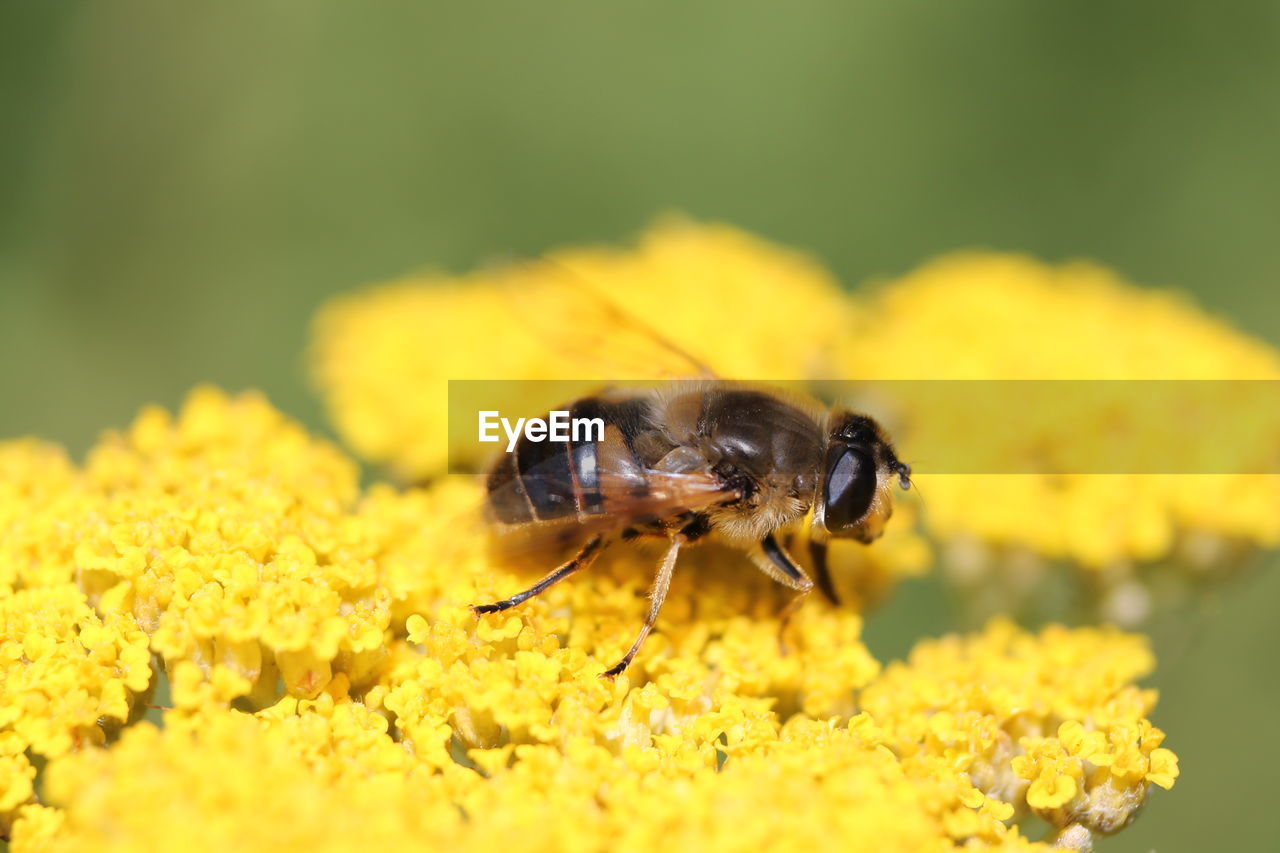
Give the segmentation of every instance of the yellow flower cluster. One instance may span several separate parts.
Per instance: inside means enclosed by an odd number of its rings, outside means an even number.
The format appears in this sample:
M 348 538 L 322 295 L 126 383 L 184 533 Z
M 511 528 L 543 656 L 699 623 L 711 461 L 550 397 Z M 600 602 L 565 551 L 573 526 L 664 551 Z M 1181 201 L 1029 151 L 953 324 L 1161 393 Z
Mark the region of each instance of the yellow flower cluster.
M 867 379 L 1206 380 L 1280 380 L 1280 351 L 1245 335 L 1176 294 L 1132 287 L 1106 269 L 1082 262 L 1054 267 L 1016 254 L 972 253 L 946 257 L 881 287 L 864 299 L 864 323 L 853 332 L 848 372 Z M 1152 604 L 1136 570 L 1170 560 L 1187 568 L 1191 577 L 1233 566 L 1248 548 L 1280 546 L 1280 476 L 1220 473 L 1194 475 L 1110 474 L 941 475 L 924 478 L 930 532 L 947 543 L 945 562 L 959 580 L 985 589 L 1033 587 L 1045 560 L 1065 560 L 1090 570 L 1091 582 L 1101 587 L 1103 615 L 1122 623 L 1140 622 Z M 1188 452 L 1185 433 L 1174 428 L 1168 435 L 1149 437 L 1172 458 Z M 1082 428 L 1081 414 L 1063 418 L 1059 432 Z M 1280 424 L 1271 423 L 1267 447 L 1280 443 Z M 921 418 L 949 418 L 949 414 L 936 411 L 916 413 Z
M 1083 262 L 1052 266 L 1023 255 L 976 252 L 950 255 L 927 264 L 901 278 L 880 284 L 864 297 L 867 321 L 858 331 L 848 368 L 861 377 L 880 379 L 1274 379 L 1280 377 L 1280 353 L 1206 313 L 1187 298 L 1176 293 L 1135 287 L 1103 267 Z
M 334 665 L 358 679 L 382 653 L 382 638 L 390 620 L 389 597 L 369 542 L 349 516 L 358 495 L 357 468 L 334 447 L 313 439 L 255 394 L 233 400 L 208 388 L 193 394 L 177 419 L 157 407 L 143 412 L 126 434 L 108 435 L 92 452 L 76 485 L 81 493 L 82 515 L 70 519 L 78 536 L 71 559 L 85 591 L 100 609 L 131 614 L 151 637 L 151 647 L 172 672 L 177 699 L 198 674 L 209 678 L 220 699 L 235 699 L 259 684 L 271 699 L 277 675 L 298 695 L 314 695 L 330 678 Z
M 8 770 L 0 813 L 15 850 L 348 849 L 352 840 L 399 849 L 493 849 L 519 842 L 531 850 L 649 850 L 660 844 L 712 850 L 761 846 L 831 850 L 1047 849 L 1022 837 L 1009 821 L 1033 809 L 1064 839 L 1111 831 L 1133 816 L 1152 784 L 1171 784 L 1177 767 L 1147 719 L 1155 696 L 1132 685 L 1152 664 L 1141 641 L 1110 631 L 1049 629 L 1036 637 L 997 623 L 980 635 L 922 644 L 908 662 L 883 669 L 860 640 L 860 616 L 815 601 L 798 612 L 780 650 L 778 611 L 786 596 L 738 555 L 706 545 L 680 563 L 658 629 L 629 671 L 613 682 L 598 677 L 634 637 L 655 555 L 628 546 L 513 612 L 476 619 L 466 606 L 527 585 L 530 576 L 491 557 L 476 512 L 480 488 L 469 478 L 446 479 L 427 489 L 357 488 L 353 464 L 252 395 L 232 398 L 208 389 L 194 393 L 177 417 L 149 409 L 123 434 L 107 436 L 79 469 L 47 446 L 24 442 L 0 446 L 0 572 L 5 631 L 0 757 Z M 173 705 L 158 728 L 137 714 L 150 679 L 149 653 L 168 671 Z M 35 755 L 51 759 L 33 789 Z
M 634 324 L 640 321 L 723 376 L 754 379 L 959 380 L 1280 379 L 1280 352 L 1235 330 L 1176 294 L 1133 287 L 1101 267 L 1079 263 L 1054 267 L 1017 255 L 978 253 L 947 257 L 869 292 L 845 294 L 813 262 L 726 227 L 664 223 L 632 249 L 565 250 L 547 260 L 461 276 L 417 278 L 342 298 L 326 308 L 317 324 L 313 351 L 317 378 L 339 431 L 357 453 L 411 481 L 435 474 L 444 467 L 447 378 L 616 378 L 690 375 L 697 366 L 647 342 Z M 1187 579 L 1227 571 L 1255 549 L 1280 546 L 1280 476 L 1231 474 L 1164 475 L 1062 473 L 918 475 L 929 506 L 922 523 L 939 543 L 953 579 L 970 586 L 973 598 L 1008 591 L 979 610 L 1008 608 L 1016 590 L 1034 590 L 1055 560 L 1081 567 L 1102 615 L 1126 625 L 1141 622 L 1153 606 L 1144 571 L 1153 565 L 1174 563 Z M 898 447 L 911 462 L 913 428 L 923 423 L 951 422 L 957 435 L 994 434 L 999 411 L 959 411 L 950 396 L 929 410 L 896 412 Z M 913 541 L 909 558 L 890 546 L 877 549 L 892 565 L 858 569 L 878 589 L 920 569 L 921 544 Z M 1043 436 L 1012 436 L 1007 456 L 1077 433 L 1085 422 L 1079 413 L 1047 423 Z M 1168 459 L 1186 453 L 1185 433 L 1175 429 L 1161 437 Z M 1280 440 L 1280 423 L 1261 434 L 1265 454 Z M 600 307 L 602 295 L 617 312 Z
M 331 419 L 347 445 L 364 459 L 386 466 L 401 480 L 412 482 L 440 473 L 446 466 L 447 380 L 502 379 L 612 380 L 691 377 L 705 363 L 721 373 L 745 379 L 804 379 L 828 369 L 851 324 L 853 308 L 827 273 L 804 257 L 726 227 L 697 226 L 677 221 L 658 226 L 632 252 L 613 249 L 570 249 L 541 260 L 454 277 L 426 273 L 338 299 L 322 310 L 315 323 L 313 367 Z M 655 345 L 653 330 L 665 340 Z
M 318 384 L 327 401 L 330 418 L 347 444 L 365 460 L 385 465 L 401 482 L 418 482 L 443 472 L 451 440 L 456 460 L 481 464 L 493 445 L 464 446 L 449 428 L 448 380 L 484 379 L 531 380 L 566 378 L 586 381 L 579 386 L 556 382 L 555 389 L 591 393 L 610 380 L 690 377 L 706 364 L 720 375 L 759 380 L 789 380 L 825 376 L 842 358 L 857 309 L 828 274 L 807 258 L 731 228 L 670 221 L 655 227 L 634 250 L 592 248 L 564 250 L 540 261 L 488 270 L 461 277 L 421 276 L 339 298 L 322 310 L 316 322 L 312 356 Z M 925 572 L 932 552 L 913 528 L 917 507 L 905 499 L 884 539 L 873 550 L 848 542 L 833 543 L 831 557 L 840 590 L 849 601 L 865 603 L 880 599 L 901 579 Z M 537 399 L 540 389 L 531 385 L 522 415 L 539 414 L 565 399 Z M 504 383 L 503 400 L 513 405 L 522 398 L 518 383 Z
M 103 743 L 108 732 L 118 729 L 131 716 L 130 696 L 146 690 L 152 680 L 147 637 L 128 613 L 96 613 L 77 586 L 67 528 L 81 508 L 70 487 L 76 475 L 64 453 L 54 447 L 30 440 L 0 445 L 0 609 L 0 816 L 31 798 L 35 776 L 34 756 L 55 757 L 86 745 Z
M 1024 804 L 1057 827 L 1076 827 L 1102 834 L 1112 834 L 1135 818 L 1150 784 L 1170 788 L 1178 773 L 1176 755 L 1160 746 L 1165 735 L 1146 720 L 1155 700 L 1153 692 L 1132 686 L 1133 680 L 1151 670 L 1151 655 L 1142 639 L 1109 629 L 1046 629 L 1038 639 L 1025 636 L 1008 623 L 998 621 L 974 638 L 951 637 L 918 645 L 907 664 L 895 664 L 862 694 L 863 708 L 884 725 L 898 754 L 908 766 L 940 777 L 952 772 L 961 786 L 969 781 L 985 795 L 1005 803 Z

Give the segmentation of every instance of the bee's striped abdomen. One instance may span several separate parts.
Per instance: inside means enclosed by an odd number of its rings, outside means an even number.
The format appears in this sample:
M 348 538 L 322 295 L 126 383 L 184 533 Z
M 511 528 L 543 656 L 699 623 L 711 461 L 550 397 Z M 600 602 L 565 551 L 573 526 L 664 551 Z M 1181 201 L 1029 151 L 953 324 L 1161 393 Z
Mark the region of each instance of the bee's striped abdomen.
M 513 452 L 502 455 L 491 469 L 487 484 L 489 510 L 498 523 L 513 525 L 568 519 L 575 516 L 581 520 L 609 513 L 612 505 L 647 492 L 646 465 L 635 444 L 643 432 L 650 430 L 650 398 L 641 396 L 614 401 L 596 397 L 579 399 L 569 406 L 571 420 L 599 418 L 605 425 L 603 441 L 584 436 L 568 442 L 534 442 L 521 435 Z

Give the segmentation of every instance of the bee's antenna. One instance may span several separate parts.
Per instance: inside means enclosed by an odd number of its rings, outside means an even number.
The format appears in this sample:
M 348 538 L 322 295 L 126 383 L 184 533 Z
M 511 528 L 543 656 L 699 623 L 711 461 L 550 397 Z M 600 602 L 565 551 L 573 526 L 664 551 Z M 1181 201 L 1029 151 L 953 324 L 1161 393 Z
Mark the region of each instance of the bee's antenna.
M 912 469 L 910 465 L 905 463 L 895 461 L 891 466 L 894 473 L 898 475 L 901 488 L 905 491 L 912 487 L 912 482 L 910 478 L 912 473 Z
M 917 483 L 911 479 L 912 473 L 911 465 L 894 460 L 890 468 L 899 478 L 900 487 L 905 491 L 914 488 L 916 492 L 918 501 L 919 501 L 923 510 L 927 511 L 927 505 L 922 493 Z

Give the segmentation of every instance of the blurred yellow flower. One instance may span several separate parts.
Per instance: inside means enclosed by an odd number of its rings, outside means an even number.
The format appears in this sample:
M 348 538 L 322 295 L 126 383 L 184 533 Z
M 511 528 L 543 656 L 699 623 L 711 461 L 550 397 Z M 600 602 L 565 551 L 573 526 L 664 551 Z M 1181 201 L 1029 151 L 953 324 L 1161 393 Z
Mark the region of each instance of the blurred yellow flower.
M 1152 664 L 1141 640 L 1111 631 L 1049 629 L 1037 637 L 997 622 L 982 634 L 923 643 L 906 663 L 883 669 L 860 640 L 860 615 L 814 602 L 800 611 L 789 630 L 790 655 L 778 649 L 778 611 L 785 598 L 770 581 L 712 546 L 694 550 L 675 578 L 659 629 L 624 676 L 612 682 L 597 677 L 632 639 L 652 555 L 621 549 L 579 582 L 560 585 L 517 611 L 476 619 L 466 607 L 528 578 L 490 557 L 478 516 L 479 486 L 469 478 L 447 478 L 427 489 L 357 488 L 353 464 L 251 394 L 234 398 L 203 388 L 174 416 L 148 409 L 125 434 L 108 434 L 79 469 L 45 446 L 22 443 L 0 447 L 1 463 L 28 479 L 5 492 L 0 539 L 6 678 L 27 679 L 0 716 L 1 826 L 11 826 L 13 850 L 344 849 L 352 840 L 404 849 L 487 849 L 519 841 L 534 850 L 648 850 L 661 843 L 738 850 L 745 844 L 832 850 L 1046 849 L 1021 837 L 1010 822 L 1031 808 L 1060 833 L 1106 832 L 1131 817 L 1152 784 L 1172 784 L 1177 765 L 1146 718 L 1156 697 L 1132 685 Z M 148 649 L 167 670 L 173 705 L 158 728 L 135 713 L 151 678 Z M 33 754 L 52 759 L 33 789 Z M 1076 779 L 1076 793 L 1063 801 L 1058 778 Z M 1027 792 L 1043 777 L 1051 798 Z
M 336 299 L 322 310 L 315 323 L 312 358 L 315 376 L 332 420 L 345 442 L 362 458 L 386 466 L 401 479 L 412 482 L 440 473 L 446 466 L 447 380 L 508 379 L 615 380 L 687 377 L 697 372 L 696 361 L 708 364 L 724 375 L 757 380 L 796 380 L 826 374 L 852 323 L 854 309 L 828 274 L 808 258 L 731 228 L 672 221 L 651 230 L 635 249 L 572 249 L 550 254 L 545 260 L 497 267 L 463 276 L 420 275 Z M 649 340 L 651 329 L 693 358 L 693 362 Z
M 312 351 L 314 374 L 339 433 L 360 457 L 386 466 L 402 481 L 417 482 L 444 472 L 451 440 L 456 458 L 478 468 L 481 445 L 463 446 L 449 428 L 448 381 L 462 379 L 587 380 L 581 383 L 556 383 L 550 392 L 531 384 L 505 383 L 501 400 L 514 406 L 525 392 L 531 397 L 519 414 L 536 415 L 566 399 L 539 399 L 538 394 L 591 393 L 613 380 L 687 378 L 707 364 L 719 375 L 752 380 L 793 380 L 828 377 L 842 359 L 858 309 L 825 271 L 806 257 L 729 227 L 670 221 L 657 225 L 632 249 L 578 248 L 551 253 L 545 260 L 504 266 L 459 277 L 421 276 L 341 297 L 322 309 L 315 324 Z M 861 606 L 881 598 L 902 578 L 924 573 L 931 560 L 930 549 L 915 531 L 916 506 L 907 497 L 883 540 L 872 550 L 847 541 L 832 543 L 831 561 L 844 598 Z
M 339 431 L 357 453 L 411 482 L 437 474 L 446 466 L 447 379 L 613 379 L 689 376 L 707 362 L 723 376 L 775 380 L 1022 380 L 1280 379 L 1280 352 L 1210 316 L 1177 294 L 1133 287 L 1102 267 L 1081 263 L 1052 266 L 1016 254 L 974 253 L 946 257 L 866 293 L 847 295 L 812 261 L 732 229 L 679 222 L 658 225 L 633 249 L 569 249 L 539 261 L 455 277 L 421 276 L 335 300 L 317 318 L 313 347 L 314 372 Z M 1091 613 L 1124 625 L 1142 624 L 1156 606 L 1146 571 L 1154 565 L 1177 570 L 1171 594 L 1206 576 L 1226 574 L 1257 549 L 1280 546 L 1280 476 L 1260 474 L 1096 474 L 1056 470 L 1046 458 L 1046 474 L 918 474 L 929 507 L 923 525 L 942 546 L 943 564 L 979 614 L 1017 609 L 1040 588 L 1053 562 L 1079 567 Z M 1013 457 L 1107 425 L 1116 410 L 1102 407 L 1095 419 L 1046 415 L 1036 435 L 1000 435 L 992 407 L 957 405 L 949 398 L 923 410 L 898 410 L 887 400 L 899 446 L 909 461 L 919 424 L 946 424 L 952 435 L 987 436 L 993 453 Z M 846 594 L 865 604 L 928 564 L 929 550 L 902 519 L 890 527 L 895 541 L 849 551 Z M 1151 459 L 1180 458 L 1189 452 L 1184 431 L 1174 428 L 1143 442 Z M 1262 423 L 1250 435 L 1270 459 L 1280 438 L 1280 423 Z M 692 361 L 653 345 L 649 332 L 658 332 Z M 454 449 L 457 459 L 476 464 L 478 446 Z M 563 401 L 529 400 L 530 413 Z
M 970 253 L 946 257 L 881 286 L 864 301 L 861 325 L 852 331 L 845 371 L 866 379 L 1146 380 L 1159 379 L 1280 380 L 1280 352 L 1208 315 L 1179 294 L 1134 287 L 1103 268 L 1082 262 L 1053 267 L 1020 255 Z M 1099 590 L 1102 615 L 1122 623 L 1141 622 L 1151 607 L 1149 592 L 1135 580 L 1137 568 L 1163 561 L 1183 565 L 1192 579 L 1204 570 L 1230 568 L 1248 548 L 1280 546 L 1280 476 L 1220 473 L 1191 475 L 1119 474 L 931 475 L 918 478 L 928 501 L 927 528 L 945 543 L 944 562 L 959 581 L 984 592 L 1034 590 L 1046 560 L 1065 560 L 1089 570 Z M 1149 437 L 1154 453 L 1187 453 L 1186 435 L 1175 428 L 1167 435 Z M 1046 429 L 1045 439 L 1085 427 L 1078 415 Z M 1271 422 L 1265 442 L 1271 454 L 1280 439 L 1280 423 Z M 902 414 L 906 417 L 945 419 L 956 413 L 928 411 Z M 991 609 L 1010 606 L 1008 597 L 993 601 Z M 1028 436 L 1016 437 L 1023 446 L 1034 443 Z
M 904 277 L 879 284 L 866 298 L 867 322 L 859 329 L 849 367 L 862 377 L 892 379 L 1274 379 L 1280 377 L 1280 353 L 1204 312 L 1186 297 L 1170 292 L 1136 287 L 1099 265 L 1081 262 L 1052 266 L 1023 255 L 984 252 L 957 253 L 926 264 Z

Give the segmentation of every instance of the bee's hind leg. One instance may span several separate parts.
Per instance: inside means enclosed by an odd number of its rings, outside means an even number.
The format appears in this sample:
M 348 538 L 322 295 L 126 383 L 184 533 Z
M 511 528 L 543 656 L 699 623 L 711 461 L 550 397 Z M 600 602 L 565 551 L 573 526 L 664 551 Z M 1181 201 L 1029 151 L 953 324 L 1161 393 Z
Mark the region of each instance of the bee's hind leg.
M 788 652 L 784 637 L 784 633 L 789 624 L 791 618 L 814 588 L 814 583 L 803 570 L 776 540 L 773 534 L 769 534 L 759 544 L 748 551 L 749 557 L 765 574 L 781 584 L 797 591 L 797 595 L 779 612 L 779 647 L 784 655 Z
M 532 597 L 540 594 L 555 584 L 575 573 L 589 567 L 604 548 L 605 542 L 603 536 L 597 535 L 588 541 L 574 557 L 550 573 L 533 586 L 506 599 L 488 604 L 471 606 L 475 614 L 485 614 L 503 611 L 520 604 Z
M 663 559 L 649 594 L 650 602 L 645 622 L 638 637 L 624 657 L 610 669 L 600 675 L 605 678 L 613 678 L 620 674 L 629 666 L 653 628 L 668 591 L 673 570 L 680 547 L 686 542 L 686 537 L 678 535 L 672 537 L 670 546 Z

